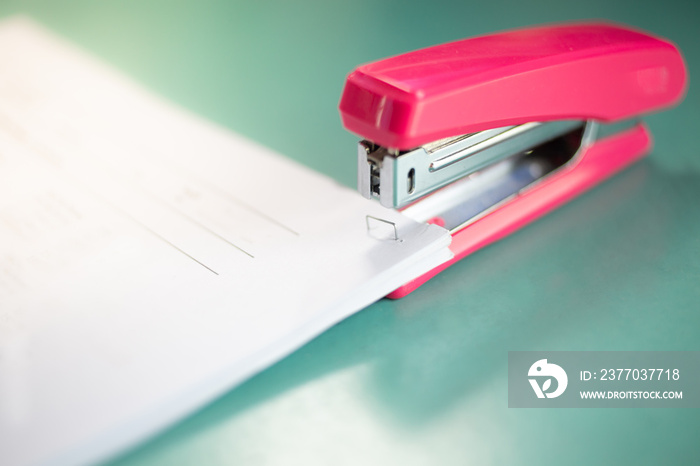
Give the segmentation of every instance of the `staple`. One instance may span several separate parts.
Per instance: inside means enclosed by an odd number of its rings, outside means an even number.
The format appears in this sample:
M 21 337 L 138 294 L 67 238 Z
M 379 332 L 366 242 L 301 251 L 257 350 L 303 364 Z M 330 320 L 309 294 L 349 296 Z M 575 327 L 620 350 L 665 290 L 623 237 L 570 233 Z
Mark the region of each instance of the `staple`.
M 397 228 L 396 223 L 388 220 L 369 215 L 366 215 L 366 225 L 368 233 L 372 236 L 378 239 L 400 241 Z M 390 230 L 386 228 L 382 228 L 382 225 L 386 225 L 391 227 Z M 388 234 L 382 234 L 383 231 L 385 233 L 389 230 Z M 374 222 L 374 226 L 370 225 Z

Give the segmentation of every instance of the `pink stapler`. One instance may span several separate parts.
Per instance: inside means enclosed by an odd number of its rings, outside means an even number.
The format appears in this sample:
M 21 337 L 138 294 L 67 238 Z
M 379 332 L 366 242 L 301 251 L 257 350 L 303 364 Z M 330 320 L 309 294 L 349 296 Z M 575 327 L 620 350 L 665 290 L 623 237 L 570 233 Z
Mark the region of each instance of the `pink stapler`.
M 637 119 L 641 114 L 663 109 L 679 102 L 684 96 L 687 78 L 683 60 L 677 48 L 668 41 L 622 25 L 596 22 L 534 27 L 463 40 L 424 49 L 360 66 L 348 76 L 339 107 L 344 127 L 365 139 L 358 144 L 358 190 L 367 198 L 376 197 L 384 207 L 399 209 L 411 218 L 443 226 L 452 232 L 452 260 L 392 292 L 391 299 L 405 296 L 445 268 L 473 252 L 509 234 L 559 206 L 637 160 L 651 149 L 652 141 L 646 126 Z

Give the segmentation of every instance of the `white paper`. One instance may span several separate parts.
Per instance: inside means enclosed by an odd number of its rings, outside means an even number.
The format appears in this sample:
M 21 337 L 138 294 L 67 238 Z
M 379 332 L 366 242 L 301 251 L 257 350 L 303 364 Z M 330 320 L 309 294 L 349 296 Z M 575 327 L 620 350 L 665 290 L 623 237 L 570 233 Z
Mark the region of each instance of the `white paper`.
M 0 23 L 0 464 L 76 464 L 104 459 L 165 427 L 290 352 L 325 329 L 449 258 L 449 234 L 440 228 L 417 223 L 385 209 L 326 178 L 156 98 L 118 74 L 47 33 L 27 19 L 15 18 Z M 372 234 L 367 232 L 368 214 L 396 224 L 398 242 L 390 225 L 374 221 Z

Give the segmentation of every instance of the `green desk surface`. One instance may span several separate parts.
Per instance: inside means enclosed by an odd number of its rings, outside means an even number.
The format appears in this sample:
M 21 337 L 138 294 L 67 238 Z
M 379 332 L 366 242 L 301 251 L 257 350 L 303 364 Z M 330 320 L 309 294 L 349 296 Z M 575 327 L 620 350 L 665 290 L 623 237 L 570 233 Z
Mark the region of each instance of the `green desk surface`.
M 694 1 L 572 0 L 409 2 L 394 0 L 262 2 L 166 1 L 5 1 L 0 4 L 0 16 L 23 11 L 96 54 L 160 94 L 350 186 L 355 182 L 355 137 L 342 130 L 336 107 L 346 74 L 359 63 L 455 39 L 530 24 L 582 18 L 607 18 L 633 24 L 674 40 L 684 52 L 692 79 L 689 93 L 681 107 L 647 118 L 657 142 L 649 158 L 538 222 L 459 263 L 404 300 L 382 300 L 335 327 L 291 355 L 153 439 L 116 459 L 114 465 L 333 464 L 582 464 L 699 464 L 699 410 L 649 409 L 508 409 L 507 404 L 507 350 L 700 350 L 700 93 L 692 82 L 700 73 L 700 4 Z

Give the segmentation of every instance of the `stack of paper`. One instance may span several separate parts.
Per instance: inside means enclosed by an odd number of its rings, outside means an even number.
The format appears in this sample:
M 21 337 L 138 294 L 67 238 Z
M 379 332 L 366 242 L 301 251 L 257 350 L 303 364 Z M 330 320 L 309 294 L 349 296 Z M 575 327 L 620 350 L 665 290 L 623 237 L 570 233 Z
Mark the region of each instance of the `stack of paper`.
M 162 101 L 28 21 L 18 17 L 0 24 L 0 464 L 72 464 L 100 460 L 156 432 L 287 354 L 337 322 L 449 258 L 449 234 L 438 227 L 415 223 L 395 212 L 387 210 L 324 177 Z

